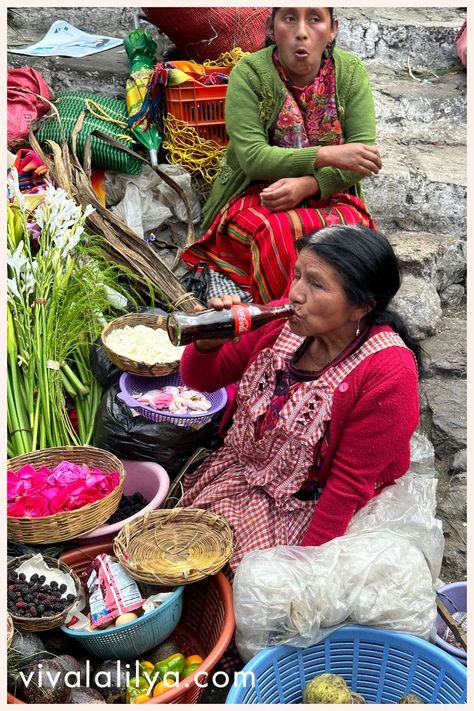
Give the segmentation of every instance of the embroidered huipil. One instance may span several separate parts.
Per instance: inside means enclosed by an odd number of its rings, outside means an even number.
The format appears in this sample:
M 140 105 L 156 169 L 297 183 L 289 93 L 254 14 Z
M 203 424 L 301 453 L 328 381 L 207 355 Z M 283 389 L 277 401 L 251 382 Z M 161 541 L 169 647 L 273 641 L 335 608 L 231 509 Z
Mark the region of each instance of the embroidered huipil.
M 235 570 L 245 552 L 258 548 L 266 548 L 278 545 L 293 545 L 301 542 L 310 522 L 317 513 L 314 501 L 303 501 L 293 496 L 307 479 L 314 462 L 314 451 L 330 420 L 334 392 L 367 357 L 381 350 L 395 346 L 408 350 L 398 335 L 389 330 L 372 335 L 349 357 L 324 371 L 318 379 L 304 382 L 295 390 L 280 411 L 276 425 L 257 436 L 257 422 L 267 412 L 273 397 L 277 375 L 284 368 L 305 339 L 292 333 L 286 323 L 273 347 L 261 351 L 242 376 L 237 395 L 237 408 L 223 448 L 210 456 L 198 470 L 184 480 L 185 494 L 179 505 L 208 509 L 224 516 L 233 527 L 235 548 L 230 562 L 231 570 Z

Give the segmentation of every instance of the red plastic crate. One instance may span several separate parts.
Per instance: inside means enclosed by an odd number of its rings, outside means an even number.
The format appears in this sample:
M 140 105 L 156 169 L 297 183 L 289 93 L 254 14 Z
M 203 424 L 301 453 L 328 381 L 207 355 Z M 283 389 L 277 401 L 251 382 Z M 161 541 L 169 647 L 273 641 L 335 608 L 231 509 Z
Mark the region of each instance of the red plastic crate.
M 174 87 L 169 86 L 165 87 L 166 108 L 168 113 L 172 114 L 177 119 L 183 121 L 194 127 L 200 137 L 207 140 L 212 140 L 222 146 L 227 145 L 228 141 L 225 125 L 225 101 L 227 90 L 227 84 L 203 86 L 197 82 L 189 81 Z M 213 67 L 205 69 L 206 74 L 216 72 L 228 74 L 232 67 Z

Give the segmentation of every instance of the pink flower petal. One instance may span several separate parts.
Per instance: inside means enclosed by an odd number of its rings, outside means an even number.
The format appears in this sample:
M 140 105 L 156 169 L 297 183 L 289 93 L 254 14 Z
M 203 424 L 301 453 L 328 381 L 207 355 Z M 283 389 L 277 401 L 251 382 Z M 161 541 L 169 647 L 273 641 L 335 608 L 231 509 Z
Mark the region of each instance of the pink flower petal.
M 30 517 L 32 518 L 48 516 L 50 512 L 49 511 L 48 503 L 44 497 L 37 495 L 39 496 L 24 496 L 19 498 L 13 503 L 8 506 L 7 511 L 7 515 L 15 517 Z

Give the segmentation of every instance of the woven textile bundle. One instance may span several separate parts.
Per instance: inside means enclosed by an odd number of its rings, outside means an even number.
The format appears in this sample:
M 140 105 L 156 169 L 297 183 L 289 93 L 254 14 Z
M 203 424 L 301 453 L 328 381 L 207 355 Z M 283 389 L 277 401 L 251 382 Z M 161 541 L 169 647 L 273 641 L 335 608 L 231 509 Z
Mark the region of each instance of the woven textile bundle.
M 77 156 L 82 159 L 86 137 L 94 130 L 100 130 L 125 146 L 132 148 L 132 135 L 126 125 L 128 116 L 125 101 L 81 91 L 58 91 L 55 107 L 59 115 L 54 110 L 44 119 L 44 123 L 37 133 L 37 139 L 42 144 L 49 139 L 61 145 L 62 139 L 61 126 L 71 150 L 71 134 L 82 111 L 86 111 L 83 125 L 77 137 Z M 140 161 L 119 148 L 110 145 L 98 137 L 92 136 L 91 141 L 92 166 L 131 175 L 138 175 L 142 169 L 142 165 Z
M 143 11 L 150 21 L 168 36 L 185 58 L 192 59 L 199 62 L 216 59 L 221 54 L 237 46 L 244 51 L 252 52 L 264 47 L 265 25 L 270 9 L 265 7 L 255 8 L 244 7 L 236 8 L 189 7 L 185 8 L 161 8 L 143 8 Z

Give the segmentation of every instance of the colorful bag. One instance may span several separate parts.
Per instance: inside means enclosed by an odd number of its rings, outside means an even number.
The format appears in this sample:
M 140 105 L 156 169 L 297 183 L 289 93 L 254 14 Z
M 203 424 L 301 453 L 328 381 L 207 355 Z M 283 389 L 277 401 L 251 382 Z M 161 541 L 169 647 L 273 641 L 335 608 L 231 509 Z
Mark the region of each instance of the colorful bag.
M 126 147 L 132 147 L 132 135 L 127 126 L 128 116 L 125 101 L 81 91 L 63 91 L 57 93 L 56 110 L 46 116 L 43 124 L 36 135 L 38 141 L 43 144 L 48 139 L 61 145 L 63 134 L 71 149 L 71 134 L 82 111 L 86 111 L 83 125 L 77 136 L 76 147 L 78 158 L 82 160 L 87 136 L 94 130 L 98 130 L 110 136 Z M 91 156 L 92 166 L 131 175 L 138 175 L 142 169 L 142 162 L 118 148 L 95 136 L 91 136 Z M 49 150 L 46 143 L 44 149 Z
M 47 101 L 43 101 L 41 97 L 48 100 L 52 100 L 52 93 L 41 73 L 32 67 L 25 67 L 8 70 L 7 77 L 7 142 L 10 147 L 26 145 L 29 132 L 29 126 L 31 122 L 46 113 L 50 107 Z

